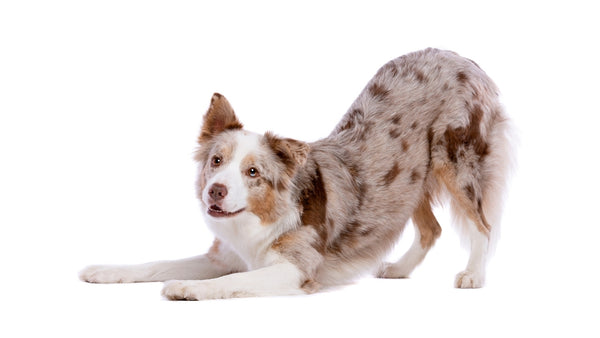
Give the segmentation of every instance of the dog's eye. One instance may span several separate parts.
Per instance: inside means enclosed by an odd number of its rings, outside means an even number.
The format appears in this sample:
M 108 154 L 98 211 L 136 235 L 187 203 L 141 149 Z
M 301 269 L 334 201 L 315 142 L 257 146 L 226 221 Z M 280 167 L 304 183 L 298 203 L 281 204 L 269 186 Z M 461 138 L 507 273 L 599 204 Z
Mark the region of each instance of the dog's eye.
M 248 176 L 255 178 L 259 176 L 259 173 L 257 169 L 253 167 L 249 169 L 248 170 L 247 172 Z
M 211 164 L 214 168 L 215 167 L 219 166 L 222 162 L 222 158 L 218 156 L 214 156 L 212 159 Z

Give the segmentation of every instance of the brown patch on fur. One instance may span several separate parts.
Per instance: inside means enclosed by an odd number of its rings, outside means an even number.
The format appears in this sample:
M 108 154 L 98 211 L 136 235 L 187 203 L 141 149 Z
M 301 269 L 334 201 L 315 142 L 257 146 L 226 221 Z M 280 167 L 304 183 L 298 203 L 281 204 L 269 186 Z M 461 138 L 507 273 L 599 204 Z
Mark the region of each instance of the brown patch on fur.
M 463 71 L 459 71 L 456 75 L 456 78 L 459 82 L 464 84 L 465 83 L 468 81 L 468 76 Z
M 468 198 L 467 193 L 457 185 L 456 169 L 447 164 L 434 169 L 434 173 L 438 179 L 444 183 L 460 210 L 465 213 L 466 216 L 474 222 L 480 232 L 487 236 L 489 236 L 492 227 L 487 223 L 483 214 L 483 210 L 481 206 L 480 199 L 476 202 Z
M 441 234 L 441 228 L 432 211 L 429 195 L 426 195 L 423 201 L 420 202 L 412 216 L 413 221 L 420 233 L 420 242 L 423 249 L 428 249 L 432 247 Z
M 410 178 L 410 183 L 413 184 L 417 182 L 421 179 L 422 176 L 421 175 L 417 170 L 418 169 L 414 169 L 411 173 Z
M 284 234 L 277 239 L 271 246 L 271 248 L 282 253 L 289 250 L 297 246 L 298 241 L 296 232 L 290 232 Z
M 227 161 L 231 159 L 233 155 L 233 153 L 235 149 L 235 145 L 231 143 L 221 143 L 217 145 L 216 150 L 218 150 L 217 156 L 218 155 L 220 156 L 222 160 Z M 206 160 L 211 161 L 210 157 Z
M 434 132 L 432 127 L 431 126 L 428 130 L 427 135 L 428 144 L 431 146 L 433 144 Z
M 488 144 L 481 135 L 480 126 L 483 115 L 483 111 L 479 105 L 475 105 L 470 111 L 470 122 L 468 126 L 453 129 L 449 128 L 445 131 L 444 136 L 446 142 L 447 152 L 450 160 L 454 163 L 458 161 L 457 157 L 461 148 L 471 146 L 474 152 L 479 156 L 480 160 L 489 154 Z
M 242 129 L 243 125 L 238 120 L 230 104 L 222 94 L 215 93 L 211 99 L 211 104 L 203 119 L 203 124 L 200 135 L 198 139 L 199 144 L 205 143 L 211 140 L 216 135 L 227 130 L 235 130 Z
M 381 182 L 383 185 L 388 186 L 392 183 L 401 171 L 401 170 L 398 166 L 398 162 L 395 162 L 388 172 L 382 177 Z
M 395 139 L 402 135 L 402 133 L 401 129 L 390 129 L 389 132 L 389 136 L 394 139 Z
M 312 279 L 307 279 L 301 284 L 300 288 L 307 293 L 310 294 L 317 292 L 320 288 L 320 284 L 314 280 Z
M 286 174 L 291 177 L 295 173 L 297 166 L 304 164 L 308 155 L 309 147 L 306 143 L 292 139 L 286 138 L 282 138 L 275 136 L 272 132 L 267 132 L 264 136 L 266 143 L 284 165 Z
M 413 131 L 414 130 L 417 129 L 418 125 L 418 121 L 417 123 L 416 121 L 412 123 L 410 127 Z
M 263 190 L 259 193 L 252 193 L 248 199 L 248 211 L 251 212 L 259 217 L 262 225 L 266 225 L 274 223 L 280 217 L 277 205 L 276 192 L 272 184 L 269 181 L 269 184 L 262 184 L 257 188 Z
M 371 95 L 375 98 L 381 100 L 385 99 L 391 90 L 387 89 L 383 86 L 377 83 L 374 83 L 369 86 L 368 90 Z
M 345 124 L 340 127 L 338 131 L 339 132 L 340 132 L 351 129 L 354 127 L 354 121 L 352 119 L 348 119 Z
M 281 215 L 281 211 L 278 205 L 279 195 L 275 189 L 273 183 L 261 177 L 249 179 L 254 183 L 252 186 L 253 191 L 248 198 L 248 211 L 258 216 L 262 225 L 267 225 L 275 223 Z
M 291 233 L 286 233 L 279 237 L 271 246 L 271 248 L 275 250 L 280 252 L 284 251 L 284 249 L 288 248 L 293 247 L 296 240 L 295 235 L 294 237 L 294 232 L 289 232 Z
M 301 193 L 301 202 L 303 210 L 301 217 L 301 221 L 303 225 L 311 225 L 317 228 L 325 226 L 326 216 L 327 195 L 324 184 L 318 166 L 310 183 L 310 186 L 304 189 Z
M 469 200 L 474 201 L 475 199 L 475 192 L 474 188 L 472 184 L 465 186 L 464 189 L 466 194 L 469 199 Z
M 414 70 L 415 78 L 416 78 L 418 82 L 422 83 L 426 82 L 426 78 L 423 72 L 418 70 Z
M 471 125 L 468 136 L 473 142 L 473 146 L 476 154 L 477 154 L 482 158 L 488 155 L 489 153 L 488 143 L 486 142 L 481 134 L 480 130 L 480 126 L 484 113 L 480 105 L 475 105 L 471 111 L 470 110 L 472 120 L 471 121 Z
M 402 150 L 403 152 L 407 152 L 407 149 L 408 151 L 410 145 L 409 144 L 406 140 L 402 140 L 401 144 Z

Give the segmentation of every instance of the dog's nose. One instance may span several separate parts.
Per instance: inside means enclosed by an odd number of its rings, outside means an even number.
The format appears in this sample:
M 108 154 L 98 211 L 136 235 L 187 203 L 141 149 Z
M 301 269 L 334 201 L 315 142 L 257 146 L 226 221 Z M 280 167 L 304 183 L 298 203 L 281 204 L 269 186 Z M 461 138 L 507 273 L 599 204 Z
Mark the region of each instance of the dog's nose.
M 214 200 L 215 202 L 224 199 L 227 195 L 227 189 L 225 185 L 218 183 L 214 183 L 210 188 L 208 193 L 209 193 L 210 198 Z

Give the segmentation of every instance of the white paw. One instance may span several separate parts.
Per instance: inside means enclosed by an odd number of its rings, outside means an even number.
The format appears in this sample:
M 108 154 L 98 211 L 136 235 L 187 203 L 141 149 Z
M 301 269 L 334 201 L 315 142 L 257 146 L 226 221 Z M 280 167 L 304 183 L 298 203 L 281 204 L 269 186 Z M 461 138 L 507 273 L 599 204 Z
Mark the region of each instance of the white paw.
M 134 276 L 126 267 L 110 265 L 96 265 L 92 266 L 89 266 L 83 269 L 79 274 L 79 278 L 83 281 L 91 283 L 130 283 L 135 282 Z
M 479 288 L 483 287 L 484 281 L 484 277 L 482 273 L 476 273 L 466 270 L 457 274 L 455 280 L 455 287 L 464 289 L 469 288 Z
M 162 290 L 163 296 L 170 300 L 202 300 L 215 299 L 234 298 L 255 296 L 252 293 L 245 291 L 228 288 L 212 281 L 180 280 L 166 281 Z
M 408 278 L 412 271 L 403 266 L 398 266 L 397 264 L 389 263 L 383 263 L 379 270 L 377 271 L 376 276 L 379 278 Z
M 165 297 L 170 300 L 199 300 L 198 294 L 197 290 L 202 288 L 198 281 L 187 281 L 174 280 L 165 282 L 161 293 Z

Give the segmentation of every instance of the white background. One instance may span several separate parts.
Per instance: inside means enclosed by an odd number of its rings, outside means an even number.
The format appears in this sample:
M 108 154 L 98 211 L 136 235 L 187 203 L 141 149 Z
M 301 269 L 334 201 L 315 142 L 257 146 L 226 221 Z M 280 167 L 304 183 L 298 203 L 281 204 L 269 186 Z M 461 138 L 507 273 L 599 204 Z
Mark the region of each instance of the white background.
M 598 336 L 599 292 L 598 149 L 597 127 L 599 86 L 598 9 L 592 2 L 453 2 L 405 1 L 383 2 L 370 0 L 366 2 L 162 1 L 2 1 L 0 7 L 0 281 L 2 287 L 0 336 L 227 336 L 235 334 L 249 336 L 500 336 Z M 311 141 L 327 135 L 377 69 L 391 58 L 429 46 L 450 49 L 476 61 L 497 83 L 503 94 L 503 101 L 520 132 L 519 163 L 507 202 L 500 245 L 489 267 L 488 287 L 478 290 L 453 290 L 453 276 L 466 265 L 466 256 L 444 210 L 436 211 L 444 229 L 442 238 L 410 280 L 362 280 L 345 288 L 311 296 L 196 302 L 166 302 L 160 296 L 161 284 L 91 285 L 77 280 L 78 270 L 91 263 L 134 263 L 191 256 L 204 252 L 212 240 L 203 223 L 194 193 L 195 165 L 191 159 L 202 116 L 214 91 L 227 95 L 247 129 L 260 132 L 271 130 L 285 136 Z M 396 255 L 411 242 L 412 230 L 408 227 Z

